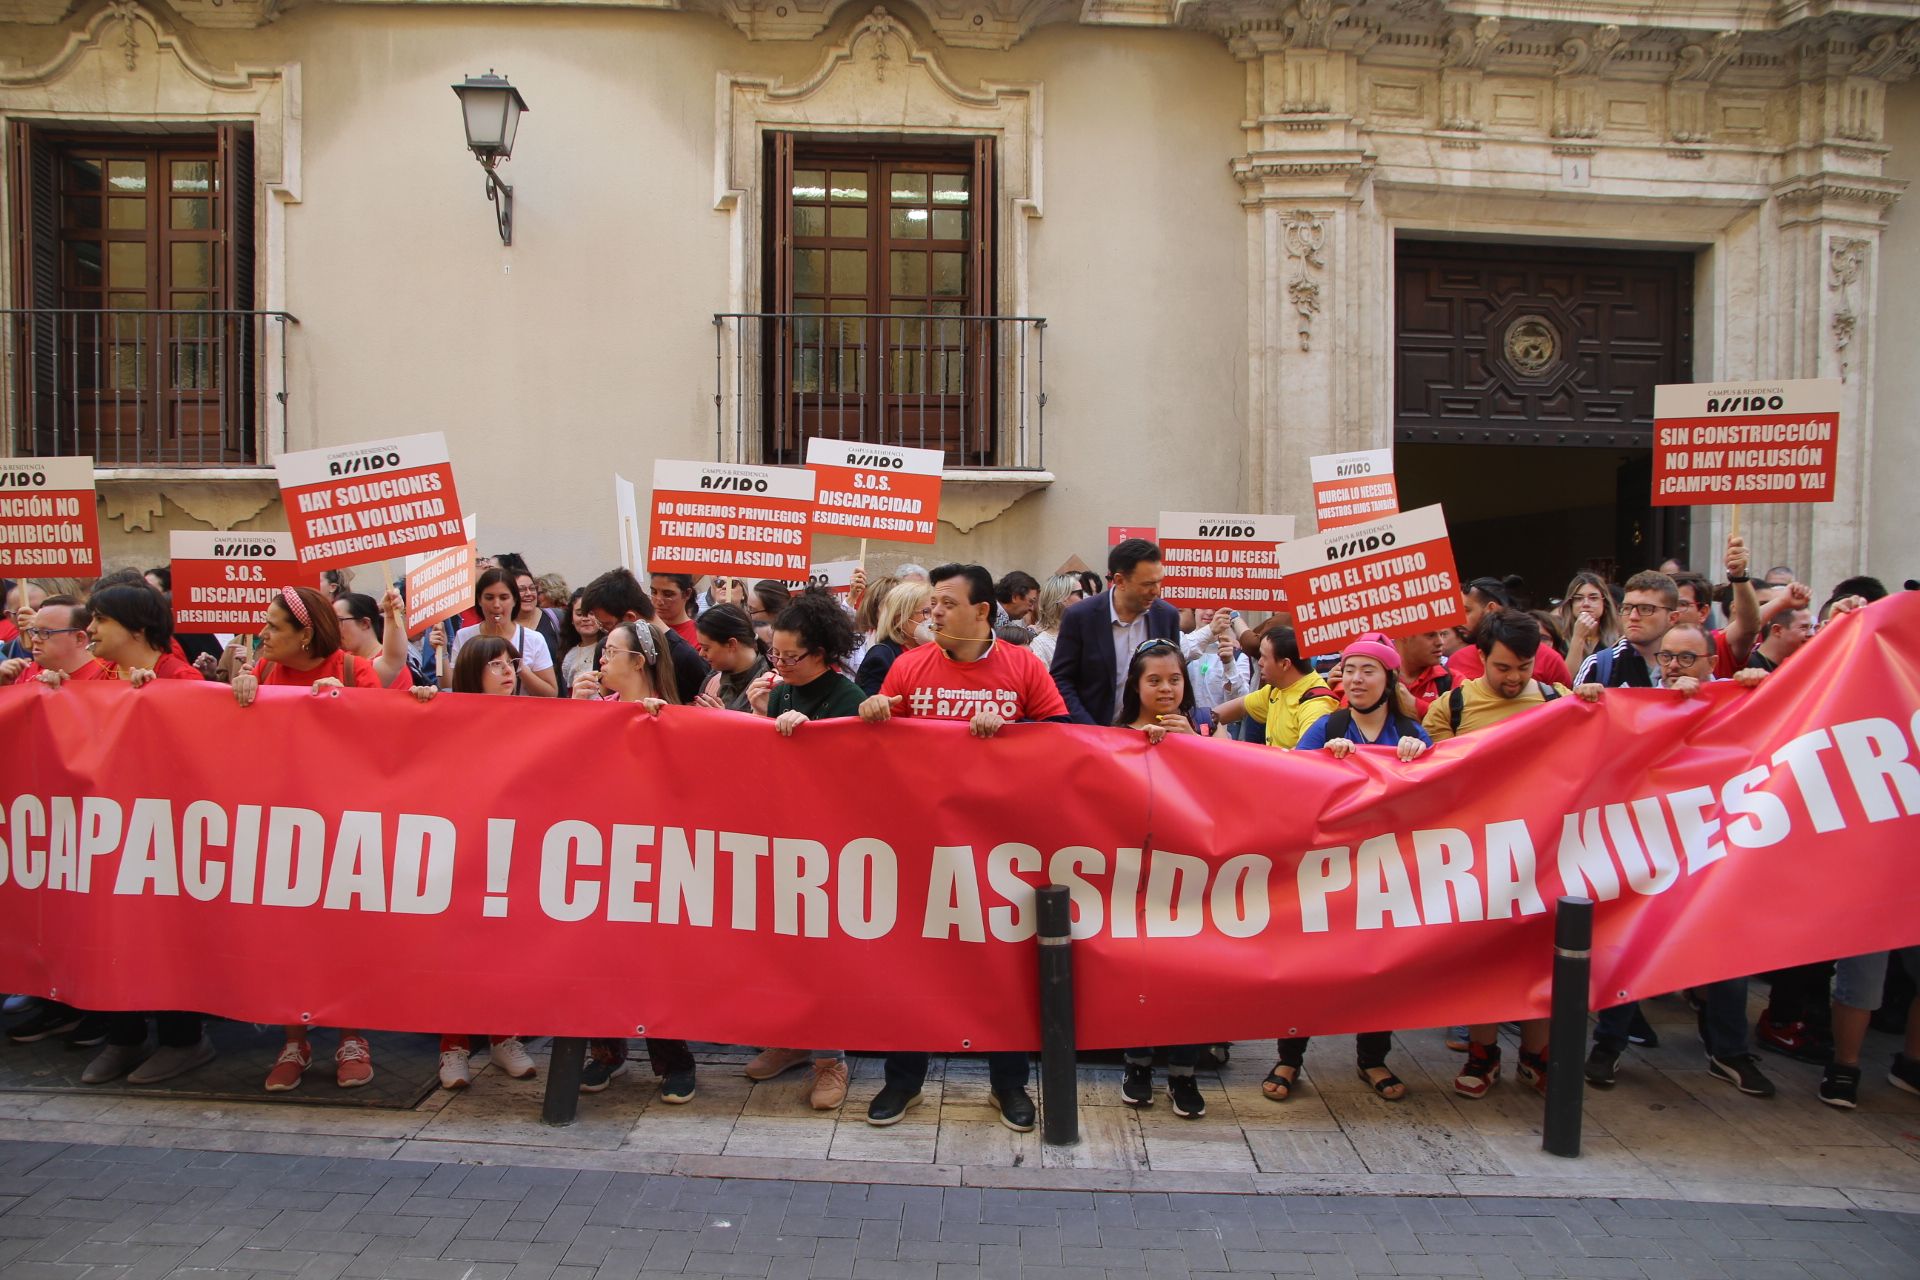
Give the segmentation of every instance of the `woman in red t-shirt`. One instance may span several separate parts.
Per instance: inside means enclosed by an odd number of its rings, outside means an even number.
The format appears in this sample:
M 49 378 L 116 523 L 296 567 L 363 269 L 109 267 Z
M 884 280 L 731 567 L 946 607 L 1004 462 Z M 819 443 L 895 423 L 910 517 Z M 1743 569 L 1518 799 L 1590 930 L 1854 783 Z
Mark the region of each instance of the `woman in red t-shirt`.
M 172 652 L 172 625 L 166 597 L 145 586 L 114 585 L 94 593 L 89 602 L 91 617 L 88 630 L 95 656 L 114 667 L 120 678 L 136 689 L 156 679 L 205 680 L 201 671 Z

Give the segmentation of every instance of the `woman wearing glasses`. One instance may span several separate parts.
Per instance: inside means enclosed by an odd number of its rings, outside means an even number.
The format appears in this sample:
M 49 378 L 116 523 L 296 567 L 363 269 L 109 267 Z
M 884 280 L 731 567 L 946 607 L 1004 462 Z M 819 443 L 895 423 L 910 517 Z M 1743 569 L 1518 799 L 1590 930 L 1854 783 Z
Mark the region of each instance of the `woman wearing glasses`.
M 518 674 L 520 690 L 529 695 L 553 696 L 557 687 L 550 647 L 540 630 L 523 627 L 516 620 L 520 606 L 511 575 L 503 569 L 491 568 L 480 575 L 475 587 L 475 606 L 481 616 L 480 623 L 460 629 L 452 641 L 452 658 L 456 663 L 464 646 L 477 636 L 491 636 L 509 641 L 521 664 Z M 443 644 L 443 629 L 435 628 L 434 642 L 437 647 Z M 436 660 L 436 668 L 442 672 L 448 671 L 451 664 Z

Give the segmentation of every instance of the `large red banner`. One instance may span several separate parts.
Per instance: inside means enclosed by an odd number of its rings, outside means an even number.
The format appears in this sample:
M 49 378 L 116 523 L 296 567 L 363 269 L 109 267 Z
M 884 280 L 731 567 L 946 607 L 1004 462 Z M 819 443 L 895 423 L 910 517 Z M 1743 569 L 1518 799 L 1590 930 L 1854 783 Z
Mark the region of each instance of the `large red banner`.
M 92 457 L 53 457 L 49 458 L 0 458 L 0 570 L 17 577 L 96 577 L 102 570 Z
M 767 721 L 709 709 L 444 696 L 423 707 L 399 692 L 266 690 L 244 711 L 225 688 L 179 682 L 0 689 L 0 734 L 10 747 L 0 802 L 0 989 L 59 995 L 85 1008 L 190 1008 L 266 1023 L 689 1037 L 739 1043 L 991 1049 L 1038 1043 L 1034 887 L 1052 880 L 1073 894 L 1080 1044 L 1099 1047 L 1496 1021 L 1546 1012 L 1554 899 L 1565 892 L 1597 898 L 1591 992 L 1596 1006 L 1797 963 L 1919 942 L 1920 593 L 1840 617 L 1759 689 L 1609 690 L 1596 705 L 1568 697 L 1402 764 L 1390 749 L 1361 748 L 1345 761 L 1223 741 L 1048 724 L 1014 725 L 983 741 L 956 723 L 817 721 L 782 739 Z M 473 742 L 512 743 L 474 764 Z

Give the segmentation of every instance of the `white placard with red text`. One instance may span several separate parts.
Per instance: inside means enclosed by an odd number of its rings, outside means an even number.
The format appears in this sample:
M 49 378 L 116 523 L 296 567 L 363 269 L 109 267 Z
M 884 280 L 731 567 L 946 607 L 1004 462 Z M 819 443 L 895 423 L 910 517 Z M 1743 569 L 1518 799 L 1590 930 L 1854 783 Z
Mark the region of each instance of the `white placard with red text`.
M 89 457 L 51 457 L 47 458 L 0 458 L 0 569 L 19 577 L 96 577 L 102 572 L 93 458 Z
M 417 636 L 438 622 L 461 613 L 471 606 L 474 586 L 477 576 L 477 516 L 477 512 L 463 518 L 465 541 L 461 546 L 440 551 L 406 556 L 405 563 L 406 630 L 409 637 Z
M 1293 539 L 1295 520 L 1293 516 L 1182 512 L 1161 512 L 1158 525 L 1164 575 L 1161 588 L 1162 598 L 1177 607 L 1230 607 L 1238 609 L 1271 610 L 1286 607 L 1281 578 L 1275 562 L 1274 545 Z
M 1391 448 L 1311 457 L 1309 463 L 1314 493 L 1316 528 L 1321 532 L 1378 518 L 1399 511 Z
M 466 540 L 445 437 L 438 432 L 281 455 L 275 466 L 300 565 L 313 569 L 370 563 L 391 557 L 461 546 Z
M 838 598 L 844 600 L 850 596 L 855 572 L 861 568 L 861 562 L 857 559 L 842 560 L 816 563 L 811 566 L 806 586 L 823 588 Z
M 1655 445 L 1652 506 L 1831 501 L 1834 496 L 1842 386 L 1837 378 L 1754 383 L 1674 384 L 1655 386 Z
M 1464 621 L 1461 592 L 1442 509 L 1438 504 L 1280 545 L 1276 551 L 1302 655 L 1331 653 L 1365 632 L 1376 631 L 1393 636 L 1435 631 Z
M 925 544 L 935 542 L 944 455 L 938 450 L 871 445 L 858 442 L 815 437 L 807 441 L 807 466 L 817 479 L 811 532 Z
M 809 518 L 814 504 L 815 480 L 809 470 L 720 463 L 661 460 L 655 462 L 647 566 L 651 573 L 713 574 L 804 583 L 811 567 Z
M 175 632 L 195 634 L 251 633 L 265 624 L 269 602 L 279 598 L 283 586 L 314 584 L 315 572 L 300 569 L 290 533 L 243 533 L 212 531 L 174 531 L 169 534 L 172 608 Z

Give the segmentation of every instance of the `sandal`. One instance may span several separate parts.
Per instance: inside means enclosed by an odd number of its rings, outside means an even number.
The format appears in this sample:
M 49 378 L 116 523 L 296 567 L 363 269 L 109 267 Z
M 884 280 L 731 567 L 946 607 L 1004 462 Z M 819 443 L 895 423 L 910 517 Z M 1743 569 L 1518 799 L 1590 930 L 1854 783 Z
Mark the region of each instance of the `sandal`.
M 1270 1100 L 1284 1103 L 1298 1086 L 1300 1067 L 1294 1064 L 1278 1063 L 1269 1072 L 1261 1084 L 1263 1094 Z M 1293 1072 L 1291 1077 L 1280 1075 L 1282 1069 Z
M 1388 1070 L 1383 1065 L 1376 1067 L 1358 1067 L 1359 1078 L 1371 1087 L 1378 1096 L 1393 1103 L 1402 1100 L 1406 1095 L 1406 1085 L 1390 1071 L 1383 1077 L 1377 1080 L 1368 1073 L 1373 1069 Z M 1397 1094 L 1389 1093 L 1393 1088 L 1401 1091 Z

